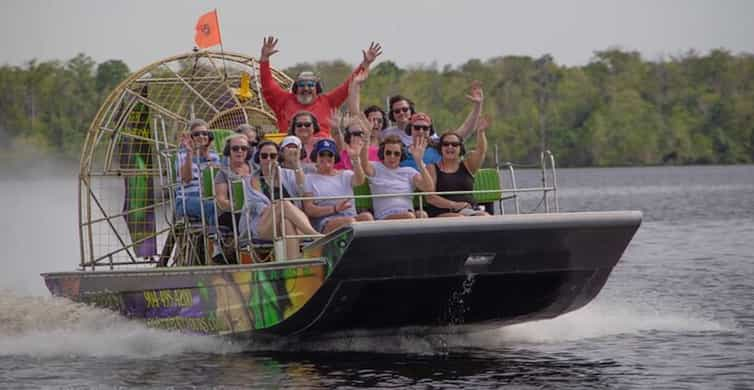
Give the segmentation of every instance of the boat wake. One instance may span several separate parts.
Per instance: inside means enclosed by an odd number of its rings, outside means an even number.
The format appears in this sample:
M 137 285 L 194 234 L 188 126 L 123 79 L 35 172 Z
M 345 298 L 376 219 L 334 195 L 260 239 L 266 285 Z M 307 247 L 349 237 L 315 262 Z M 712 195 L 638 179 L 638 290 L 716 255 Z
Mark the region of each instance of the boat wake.
M 19 296 L 10 291 L 1 291 L 0 296 L 0 356 L 17 355 L 39 357 L 72 356 L 146 358 L 187 353 L 206 353 L 221 354 L 242 352 L 241 346 L 224 339 L 213 337 L 182 334 L 146 328 L 142 323 L 128 320 L 114 312 L 73 302 L 64 298 Z
M 492 338 L 502 344 L 521 343 L 558 343 L 622 335 L 639 335 L 660 332 L 692 333 L 701 332 L 721 332 L 734 331 L 735 327 L 718 322 L 711 319 L 703 318 L 699 315 L 667 308 L 662 311 L 634 307 L 624 303 L 618 306 L 598 301 L 574 312 L 569 313 L 555 319 L 515 325 L 498 329 L 488 333 Z
M 453 327 L 429 328 L 406 328 L 380 332 L 368 331 L 341 332 L 304 340 L 300 339 L 290 339 L 286 341 L 254 341 L 247 346 L 247 351 L 276 351 L 287 352 L 302 351 L 402 353 L 427 354 L 431 355 L 444 354 L 459 348 L 488 349 L 526 347 L 538 344 L 558 344 L 590 339 L 624 335 L 642 336 L 659 332 L 680 333 L 735 332 L 736 326 L 722 323 L 689 313 L 668 311 L 658 312 L 626 306 L 618 306 L 596 302 L 586 307 L 551 320 L 538 321 L 475 332 L 461 332 Z
M 183 334 L 147 328 L 142 323 L 125 319 L 117 313 L 73 302 L 64 298 L 20 296 L 5 290 L 0 296 L 0 357 L 17 355 L 39 357 L 74 356 L 145 358 L 188 353 L 226 354 L 246 352 L 346 352 L 403 353 L 426 355 L 442 355 L 459 348 L 489 349 L 510 348 L 535 344 L 554 344 L 626 334 L 639 335 L 660 332 L 677 332 L 682 333 L 735 331 L 735 327 L 686 313 L 658 312 L 624 306 L 620 307 L 598 301 L 582 309 L 551 320 L 533 322 L 471 333 L 458 333 L 459 329 L 452 327 L 430 328 L 403 328 L 378 332 L 357 330 L 304 338 L 254 339 L 244 343 L 216 337 Z

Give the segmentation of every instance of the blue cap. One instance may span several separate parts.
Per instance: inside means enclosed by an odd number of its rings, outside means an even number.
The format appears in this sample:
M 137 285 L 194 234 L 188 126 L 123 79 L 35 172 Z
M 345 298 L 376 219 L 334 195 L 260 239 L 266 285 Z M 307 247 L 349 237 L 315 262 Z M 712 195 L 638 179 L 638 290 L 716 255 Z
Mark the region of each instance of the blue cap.
M 330 151 L 335 157 L 335 163 L 337 163 L 341 160 L 334 141 L 330 139 L 326 138 L 327 139 L 322 139 L 316 142 L 313 148 L 313 152 L 309 159 L 313 162 L 315 162 L 320 152 L 325 151 Z

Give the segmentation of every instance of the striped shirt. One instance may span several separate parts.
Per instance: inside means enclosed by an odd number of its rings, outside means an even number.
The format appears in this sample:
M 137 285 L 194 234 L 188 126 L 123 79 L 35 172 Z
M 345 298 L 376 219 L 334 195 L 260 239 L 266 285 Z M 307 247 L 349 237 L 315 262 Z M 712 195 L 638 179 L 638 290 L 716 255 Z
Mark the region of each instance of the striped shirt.
M 217 154 L 213 152 L 209 152 L 209 158 L 197 156 L 193 156 L 191 170 L 192 168 L 192 178 L 190 182 L 186 183 L 181 179 L 180 170 L 187 157 L 187 152 L 182 148 L 178 153 L 176 163 L 176 172 L 179 184 L 176 189 L 176 198 L 193 197 L 199 197 L 200 191 L 200 169 L 204 169 L 211 164 L 218 165 L 220 164 L 220 160 Z

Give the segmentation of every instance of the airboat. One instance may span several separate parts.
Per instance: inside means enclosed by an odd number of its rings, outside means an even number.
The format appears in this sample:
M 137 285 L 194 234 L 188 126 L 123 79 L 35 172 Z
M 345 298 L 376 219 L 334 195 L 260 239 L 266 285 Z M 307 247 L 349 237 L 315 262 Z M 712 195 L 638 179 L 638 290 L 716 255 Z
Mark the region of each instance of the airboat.
M 174 216 L 175 161 L 179 135 L 193 118 L 206 119 L 218 142 L 236 126 L 247 122 L 274 140 L 277 131 L 275 117 L 261 96 L 256 59 L 238 54 L 201 51 L 167 58 L 136 71 L 113 90 L 98 111 L 88 131 L 80 161 L 78 209 L 81 260 L 75 271 L 41 274 L 51 294 L 114 310 L 129 318 L 142 320 L 150 327 L 201 334 L 242 337 L 303 335 L 357 329 L 388 331 L 403 327 L 463 332 L 555 317 L 586 305 L 599 293 L 642 221 L 638 211 L 560 213 L 553 155 L 542 155 L 542 188 L 517 188 L 513 166 L 482 169 L 475 181 L 474 195 L 479 202 L 494 206 L 495 215 L 487 217 L 445 218 L 358 223 L 306 241 L 301 258 L 287 258 L 277 243 L 258 243 L 233 236 L 231 247 L 236 264 L 216 264 L 211 260 L 213 244 L 221 233 L 203 223 Z M 520 214 L 519 195 L 535 191 L 542 192 L 546 212 L 535 214 Z M 288 87 L 293 81 L 281 71 L 273 70 L 275 81 Z M 368 201 L 370 195 L 357 192 L 357 204 Z M 501 186 L 503 172 L 511 178 L 508 188 Z

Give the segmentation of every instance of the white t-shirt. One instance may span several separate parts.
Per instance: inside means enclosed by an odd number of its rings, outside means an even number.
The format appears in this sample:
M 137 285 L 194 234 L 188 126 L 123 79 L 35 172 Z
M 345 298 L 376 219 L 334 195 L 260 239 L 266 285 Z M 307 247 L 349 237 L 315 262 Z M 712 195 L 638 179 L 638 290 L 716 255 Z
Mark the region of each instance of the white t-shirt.
M 375 171 L 375 175 L 369 178 L 369 185 L 372 195 L 398 193 L 412 193 L 415 189 L 414 178 L 420 173 L 412 167 L 399 167 L 395 169 L 390 169 L 378 162 L 372 163 Z M 373 198 L 373 202 L 374 214 L 376 219 L 384 219 L 387 215 L 404 211 L 413 210 L 413 203 L 412 196 L 384 197 Z
M 296 197 L 301 195 L 298 192 L 298 187 L 296 181 L 296 174 L 294 170 L 280 167 L 279 169 L 280 179 L 282 182 L 284 187 L 291 197 Z
M 307 174 L 305 182 L 305 193 L 310 193 L 314 196 L 345 196 L 349 195 L 353 196 L 352 180 L 354 172 L 350 170 L 338 171 L 334 176 L 315 173 Z M 341 211 L 334 216 L 356 216 L 356 211 L 353 199 L 351 199 L 351 207 Z M 325 200 L 315 200 L 314 203 L 319 206 L 328 205 L 333 205 L 345 199 L 327 199 Z M 332 216 L 326 216 L 319 218 L 312 218 L 313 225 L 318 225 L 320 221 Z

